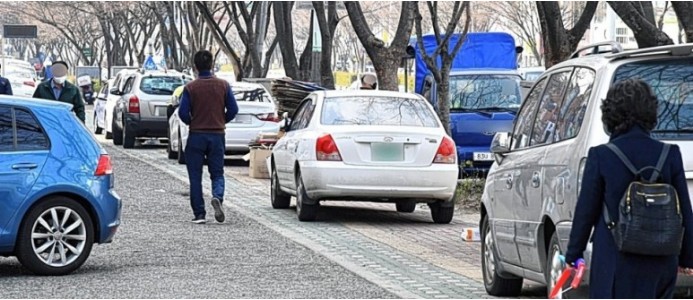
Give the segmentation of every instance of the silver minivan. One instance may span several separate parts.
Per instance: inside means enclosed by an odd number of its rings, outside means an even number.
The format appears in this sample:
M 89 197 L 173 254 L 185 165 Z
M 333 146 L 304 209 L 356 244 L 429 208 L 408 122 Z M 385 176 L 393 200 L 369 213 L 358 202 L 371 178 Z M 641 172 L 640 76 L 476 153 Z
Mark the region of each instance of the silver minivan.
M 496 159 L 489 173 L 482 198 L 480 230 L 482 242 L 481 256 L 485 287 L 489 294 L 499 296 L 518 296 L 524 279 L 546 284 L 550 291 L 564 267 L 558 256 L 566 250 L 588 149 L 607 142 L 609 138 L 602 125 L 600 106 L 611 84 L 624 79 L 639 77 L 651 85 L 659 100 L 658 123 L 651 136 L 668 143 L 676 144 L 681 148 L 689 191 L 693 190 L 693 44 L 687 44 L 626 51 L 617 43 L 608 42 L 592 45 L 578 50 L 571 59 L 552 67 L 539 77 L 526 97 L 514 123 L 513 133 L 496 133 L 491 148 Z M 688 286 L 692 278 L 679 276 L 679 286 Z M 588 245 L 585 256 L 589 267 L 592 245 Z M 578 56 L 584 50 L 590 50 L 592 55 Z M 589 274 L 583 278 L 583 286 L 587 286 Z M 603 52 L 604 47 L 610 47 L 610 51 Z

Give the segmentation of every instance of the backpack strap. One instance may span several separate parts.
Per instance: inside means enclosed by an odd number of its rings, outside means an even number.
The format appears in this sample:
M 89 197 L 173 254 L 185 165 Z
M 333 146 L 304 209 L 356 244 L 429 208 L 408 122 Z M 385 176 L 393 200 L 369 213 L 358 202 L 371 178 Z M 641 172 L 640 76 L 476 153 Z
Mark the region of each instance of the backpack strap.
M 664 143 L 663 148 L 656 166 L 656 168 L 653 172 L 650 178 L 649 182 L 654 182 L 655 179 L 656 181 L 657 176 L 661 175 L 664 164 L 668 156 L 669 151 L 670 149 L 670 145 L 666 143 Z
M 607 143 L 606 146 L 613 152 L 617 155 L 617 156 L 626 166 L 634 175 L 638 175 L 640 173 L 637 169 L 621 150 L 614 144 L 610 143 Z

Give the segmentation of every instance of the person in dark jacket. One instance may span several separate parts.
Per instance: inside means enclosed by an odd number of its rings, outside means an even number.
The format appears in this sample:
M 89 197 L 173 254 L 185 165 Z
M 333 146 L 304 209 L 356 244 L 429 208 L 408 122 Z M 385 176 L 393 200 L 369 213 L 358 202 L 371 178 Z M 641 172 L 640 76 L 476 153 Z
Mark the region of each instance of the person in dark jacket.
M 211 72 L 213 65 L 213 55 L 208 51 L 204 50 L 196 53 L 193 58 L 195 69 L 198 74 L 196 79 L 185 86 L 182 94 L 178 113 L 181 120 L 189 126 L 189 134 L 184 152 L 190 183 L 190 199 L 194 216 L 193 223 L 202 224 L 206 222 L 206 214 L 202 188 L 202 174 L 203 162 L 206 157 L 212 184 L 212 194 L 213 198 L 211 202 L 215 212 L 215 218 L 217 222 L 223 222 L 225 218 L 222 207 L 225 186 L 224 171 L 225 139 L 225 124 L 233 120 L 238 112 L 238 107 L 231 88 L 227 81 L 216 78 Z
M 9 95 L 13 95 L 12 86 L 10 82 L 7 78 L 3 77 L 0 77 L 0 94 Z M 0 68 L 2 67 L 1 65 Z
M 80 120 L 84 123 L 85 121 L 85 105 L 78 87 L 72 84 L 66 80 L 67 78 L 68 64 L 62 61 L 55 61 L 51 68 L 53 76 L 50 80 L 45 81 L 38 85 L 32 97 L 42 99 L 55 100 L 73 105 L 73 111 Z
M 618 222 L 618 207 L 623 195 L 634 176 L 614 153 L 603 144 L 589 149 L 579 197 L 576 207 L 565 261 L 572 265 L 582 256 L 593 228 L 593 247 L 590 266 L 590 298 L 672 298 L 676 282 L 679 266 L 685 269 L 680 269 L 688 274 L 693 266 L 693 216 L 681 154 L 678 146 L 672 144 L 661 174 L 662 181 L 671 184 L 678 194 L 685 232 L 680 256 L 646 256 L 623 253 L 619 251 L 602 215 L 603 202 L 607 205 L 611 220 Z M 617 83 L 610 88 L 601 108 L 605 129 L 610 135 L 610 142 L 616 145 L 638 169 L 648 166 L 655 166 L 661 154 L 664 144 L 652 138 L 649 134 L 657 124 L 657 100 L 648 84 L 640 79 L 629 79 Z M 647 170 L 642 174 L 647 178 L 651 177 L 652 170 Z

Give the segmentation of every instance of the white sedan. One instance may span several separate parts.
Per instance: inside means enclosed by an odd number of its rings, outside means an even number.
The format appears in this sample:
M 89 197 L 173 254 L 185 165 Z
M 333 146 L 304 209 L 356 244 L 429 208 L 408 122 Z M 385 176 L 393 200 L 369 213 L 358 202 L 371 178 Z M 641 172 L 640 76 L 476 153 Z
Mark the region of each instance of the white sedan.
M 417 203 L 428 203 L 435 223 L 449 223 L 453 217 L 454 201 L 458 172 L 456 149 L 454 142 L 446 133 L 432 107 L 422 96 L 410 94 L 382 91 L 320 91 L 312 94 L 302 102 L 286 127 L 287 132 L 274 147 L 271 158 L 271 203 L 274 208 L 289 208 L 291 196 L 296 196 L 298 219 L 302 221 L 315 220 L 320 200 L 330 200 L 394 202 L 398 212 L 414 212 Z
M 280 126 L 276 105 L 265 88 L 260 84 L 241 82 L 230 82 L 232 90 L 238 105 L 239 111 L 234 120 L 226 124 L 225 135 L 225 149 L 228 154 L 245 154 L 250 151 L 249 144 L 261 133 L 278 133 Z M 178 115 L 178 108 L 176 108 L 169 120 L 169 144 L 168 157 L 171 159 L 178 159 L 178 163 L 185 164 L 184 151 L 187 142 L 189 133 L 188 126 L 181 121 Z M 174 99 L 174 103 L 176 107 L 178 106 L 178 99 Z

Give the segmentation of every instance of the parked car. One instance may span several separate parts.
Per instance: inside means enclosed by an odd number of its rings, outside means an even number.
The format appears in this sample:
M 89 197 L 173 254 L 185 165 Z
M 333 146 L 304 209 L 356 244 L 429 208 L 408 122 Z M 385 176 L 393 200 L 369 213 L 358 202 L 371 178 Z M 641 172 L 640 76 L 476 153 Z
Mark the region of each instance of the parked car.
M 134 74 L 138 70 L 128 69 L 123 69 L 117 73 L 113 79 L 109 80 L 109 90 L 108 92 L 104 116 L 106 133 L 105 138 L 108 139 L 113 139 L 113 129 L 114 111 L 117 104 L 121 97 L 119 94 L 122 90 L 129 75 Z
M 0 98 L 0 186 L 0 197 L 2 204 L 0 211 L 0 255 L 17 257 L 28 270 L 40 275 L 62 275 L 70 273 L 80 267 L 90 255 L 93 243 L 107 243 L 111 242 L 120 223 L 122 201 L 114 190 L 114 177 L 110 158 L 86 127 L 75 116 L 70 105 L 51 101 L 4 96 Z
M 95 97 L 94 107 L 93 126 L 95 134 L 101 134 L 106 126 L 106 120 L 105 116 L 106 112 L 107 99 L 109 94 L 109 88 L 113 81 L 111 80 L 106 82 L 100 90 Z
M 611 84 L 624 79 L 640 77 L 651 85 L 659 101 L 658 123 L 651 136 L 664 142 L 676 144 L 681 148 L 689 191 L 693 191 L 693 87 L 687 78 L 693 71 L 693 44 L 686 44 L 625 51 L 616 43 L 601 43 L 580 49 L 571 59 L 550 68 L 536 82 L 520 109 L 512 133 L 499 133 L 494 137 L 491 150 L 496 158 L 487 179 L 482 199 L 480 230 L 482 242 L 481 254 L 485 288 L 488 294 L 507 297 L 519 295 L 524 278 L 544 284 L 551 290 L 564 267 L 560 257 L 566 250 L 588 151 L 592 147 L 605 143 L 610 139 L 602 124 L 600 107 Z M 577 56 L 584 50 L 595 49 L 594 53 L 599 53 L 598 47 L 611 47 L 610 54 L 597 54 L 581 57 Z M 589 270 L 599 266 L 590 267 L 591 243 L 584 254 Z M 679 284 L 691 281 L 692 277 L 679 275 Z M 583 287 L 589 283 L 587 274 L 583 280 Z
M 455 192 L 458 172 L 456 147 L 451 137 L 447 135 L 432 107 L 424 98 L 418 95 L 397 92 L 360 90 L 362 91 L 321 91 L 310 94 L 299 106 L 286 128 L 286 135 L 278 141 L 271 154 L 271 203 L 274 208 L 289 208 L 291 196 L 296 196 L 298 219 L 302 221 L 316 220 L 320 200 L 330 200 L 394 202 L 398 212 L 414 212 L 417 203 L 429 203 L 434 223 L 449 223 L 453 217 Z
M 239 111 L 234 120 L 226 124 L 225 135 L 225 149 L 227 154 L 245 154 L 250 151 L 249 144 L 261 133 L 278 133 L 280 128 L 276 104 L 265 88 L 261 84 L 244 82 L 229 82 L 239 107 Z M 180 164 L 185 163 L 184 152 L 189 133 L 188 126 L 181 121 L 178 115 L 179 96 L 175 95 L 171 98 L 176 108 L 169 119 L 169 135 L 168 158 L 177 159 Z
M 121 96 L 114 109 L 113 138 L 114 145 L 121 145 L 125 148 L 133 148 L 137 138 L 168 138 L 167 102 L 176 89 L 192 79 L 178 72 L 158 71 L 147 71 L 143 70 L 129 75 L 122 90 L 116 92 L 116 95 Z
M 10 82 L 12 86 L 13 94 L 15 96 L 27 97 L 31 98 L 35 91 L 38 84 L 37 76 L 35 71 L 33 67 L 16 64 L 7 64 L 6 66 L 2 66 L 5 68 L 5 76 Z

